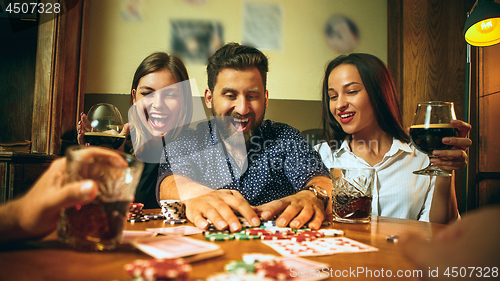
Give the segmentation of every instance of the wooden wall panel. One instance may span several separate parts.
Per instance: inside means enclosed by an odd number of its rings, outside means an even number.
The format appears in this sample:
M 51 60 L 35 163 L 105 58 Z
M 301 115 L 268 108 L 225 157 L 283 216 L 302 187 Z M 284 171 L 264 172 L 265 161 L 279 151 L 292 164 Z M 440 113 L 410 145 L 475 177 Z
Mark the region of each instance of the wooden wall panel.
M 480 139 L 479 148 L 479 172 L 500 172 L 500 148 L 499 144 L 500 136 L 500 130 L 498 130 L 498 123 L 500 119 L 500 93 L 492 93 L 479 98 L 479 130 L 480 134 L 479 141 Z M 497 67 L 496 71 L 492 72 L 488 76 L 497 76 L 500 72 L 500 68 Z
M 463 120 L 465 116 L 465 85 L 466 43 L 462 35 L 467 13 L 474 4 L 476 0 L 388 0 L 388 66 L 395 78 L 396 87 L 400 92 L 400 105 L 403 117 L 403 124 L 406 128 L 412 124 L 417 103 L 421 101 L 432 100 L 454 101 L 457 118 Z M 464 182 L 463 171 L 456 171 L 456 190 L 459 207 L 462 212 L 466 210 L 466 199 L 468 195 Z
M 82 38 L 82 21 L 85 12 L 84 5 L 86 1 L 74 0 L 63 1 L 67 12 L 53 19 L 41 18 L 45 24 L 40 25 L 39 32 L 39 39 L 37 55 L 37 62 L 32 135 L 33 140 L 32 153 L 58 154 L 61 143 L 61 137 L 64 132 L 75 129 L 79 113 L 80 99 L 80 71 L 84 62 L 81 58 Z M 40 17 L 46 17 L 54 14 L 44 14 Z
M 485 73 L 483 82 L 484 86 L 483 92 L 479 94 L 482 96 L 489 95 L 495 93 L 500 93 L 500 73 L 499 69 L 500 57 L 500 44 L 495 45 L 487 47 L 482 47 L 482 51 L 484 52 L 484 55 L 487 59 L 483 63 L 484 74 Z
M 465 8 L 460 7 L 460 1 L 452 0 L 443 1 L 431 0 L 417 1 L 403 1 L 403 16 L 404 20 L 403 31 L 404 36 L 403 41 L 404 50 L 403 61 L 403 86 L 402 101 L 403 121 L 405 126 L 409 126 L 413 120 L 413 116 L 417 103 L 421 101 L 434 100 L 454 101 L 457 118 L 464 120 L 465 69 L 466 57 L 466 44 L 462 35 L 462 30 L 466 15 Z
M 33 110 L 32 133 L 32 153 L 48 153 L 48 142 L 50 134 L 51 122 L 52 92 L 53 86 L 54 59 L 57 24 L 57 18 L 54 18 L 54 14 L 39 14 L 40 20 L 46 22 L 40 25 L 38 31 L 38 42 L 36 59 L 35 82 Z
M 479 207 L 490 204 L 500 204 L 500 149 L 499 145 L 500 133 L 498 129 L 498 120 L 500 120 L 500 112 L 498 109 L 500 106 L 500 73 L 500 44 L 492 46 L 477 48 L 479 53 L 478 59 L 472 62 L 477 65 L 478 74 L 477 72 L 478 89 L 476 98 L 478 105 L 476 116 L 478 117 L 474 124 L 478 129 L 479 133 L 476 139 L 478 144 L 477 153 L 477 168 L 473 171 L 475 174 L 473 185 L 476 198 L 475 207 Z
M 56 53 L 56 64 L 54 80 L 55 82 L 52 112 L 51 134 L 49 140 L 50 144 L 48 154 L 58 154 L 61 143 L 61 137 L 64 132 L 75 129 L 79 113 L 78 111 L 80 72 L 80 60 L 82 20 L 82 10 L 83 12 L 82 0 L 60 18 L 58 33 L 59 38 Z

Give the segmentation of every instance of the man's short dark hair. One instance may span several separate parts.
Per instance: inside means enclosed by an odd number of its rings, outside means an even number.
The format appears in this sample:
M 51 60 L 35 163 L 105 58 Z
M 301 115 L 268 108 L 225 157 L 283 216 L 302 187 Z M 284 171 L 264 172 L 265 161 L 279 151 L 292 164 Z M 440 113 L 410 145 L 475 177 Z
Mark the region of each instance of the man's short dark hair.
M 253 47 L 237 44 L 239 43 L 228 43 L 215 52 L 209 59 L 207 67 L 208 85 L 209 88 L 213 93 L 219 72 L 225 68 L 229 68 L 239 70 L 246 70 L 253 67 L 257 68 L 261 75 L 264 87 L 266 90 L 266 84 L 268 68 L 268 58 L 260 51 Z

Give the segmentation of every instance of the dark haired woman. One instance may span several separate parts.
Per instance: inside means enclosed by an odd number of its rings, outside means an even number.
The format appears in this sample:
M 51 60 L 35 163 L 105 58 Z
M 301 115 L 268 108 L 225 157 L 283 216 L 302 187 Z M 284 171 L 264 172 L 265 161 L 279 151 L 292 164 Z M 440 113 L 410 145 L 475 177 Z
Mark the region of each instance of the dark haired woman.
M 160 160 L 164 144 L 174 139 L 183 130 L 188 126 L 191 120 L 193 108 L 191 91 L 188 74 L 186 68 L 180 59 L 162 52 L 157 52 L 150 55 L 143 60 L 135 72 L 132 84 L 130 101 L 129 118 L 130 125 L 125 124 L 123 134 L 128 134 L 129 127 L 133 148 L 125 148 L 126 152 L 133 153 L 137 158 L 145 163 L 144 171 L 136 191 L 135 202 L 143 203 L 145 208 L 159 208 L 156 187 Z M 84 132 L 81 127 L 86 123 L 86 117 L 83 113 L 77 129 L 79 144 L 84 144 Z
M 411 143 L 408 135 L 403 128 L 393 81 L 389 71 L 383 62 L 373 55 L 356 53 L 345 56 L 339 56 L 328 64 L 325 73 L 322 92 L 323 110 L 323 123 L 326 141 L 315 147 L 322 157 L 323 161 L 328 168 L 339 167 L 375 167 L 376 178 L 373 191 L 372 214 L 376 215 L 445 223 L 458 218 L 458 214 L 455 190 L 454 177 L 433 177 L 416 175 L 412 172 L 426 167 L 431 161 L 442 169 L 450 171 L 464 167 L 467 159 L 466 148 L 471 145 L 471 140 L 465 137 L 470 129 L 470 125 L 461 121 L 453 121 L 452 125 L 459 129 L 459 138 L 444 138 L 443 142 L 456 146 L 453 150 L 434 151 L 434 155 L 440 157 L 431 160 L 426 155 L 415 149 Z

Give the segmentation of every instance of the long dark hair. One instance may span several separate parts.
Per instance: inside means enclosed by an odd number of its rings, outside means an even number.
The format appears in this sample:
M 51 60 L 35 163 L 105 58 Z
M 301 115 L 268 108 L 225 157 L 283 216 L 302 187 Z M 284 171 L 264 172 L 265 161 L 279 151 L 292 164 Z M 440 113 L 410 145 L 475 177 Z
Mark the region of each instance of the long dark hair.
M 342 55 L 329 62 L 326 68 L 323 83 L 322 94 L 323 112 L 323 116 L 322 120 L 324 132 L 324 136 L 333 150 L 333 143 L 338 144 L 345 140 L 347 135 L 332 114 L 330 108 L 330 100 L 328 92 L 328 79 L 333 69 L 342 64 L 351 64 L 356 67 L 369 97 L 372 106 L 375 113 L 377 122 L 383 131 L 393 137 L 406 143 L 410 142 L 410 138 L 402 126 L 402 119 L 400 110 L 396 95 L 395 85 L 389 70 L 383 62 L 374 55 L 362 53 L 354 53 L 347 55 Z
M 137 88 L 141 78 L 151 73 L 163 70 L 167 70 L 171 72 L 175 78 L 177 82 L 189 80 L 188 72 L 182 60 L 175 56 L 169 55 L 163 52 L 155 52 L 146 57 L 137 68 L 133 78 L 131 91 L 130 102 L 131 106 L 133 104 L 135 99 L 134 92 L 137 93 Z M 182 83 L 183 91 L 184 95 L 181 96 L 182 101 L 180 115 L 174 130 L 170 133 L 170 138 L 175 138 L 191 121 L 193 110 L 192 95 L 189 83 Z

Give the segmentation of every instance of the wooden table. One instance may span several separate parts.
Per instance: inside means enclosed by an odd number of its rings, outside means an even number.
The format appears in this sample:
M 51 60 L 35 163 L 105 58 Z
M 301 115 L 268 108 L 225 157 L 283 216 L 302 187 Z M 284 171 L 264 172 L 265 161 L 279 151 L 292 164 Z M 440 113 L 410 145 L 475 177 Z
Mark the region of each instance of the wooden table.
M 116 250 L 111 252 L 97 253 L 78 252 L 64 248 L 57 240 L 55 232 L 42 241 L 12 244 L 9 248 L 0 250 L 0 280 L 34 280 L 129 280 L 130 276 L 122 269 L 125 264 L 136 259 L 149 259 L 149 256 L 127 244 L 119 246 Z M 365 271 L 371 271 L 374 279 L 382 280 L 380 274 L 386 274 L 389 269 L 394 277 L 398 274 L 417 274 L 416 268 L 401 255 L 396 244 L 386 241 L 387 235 L 397 235 L 407 230 L 416 230 L 430 236 L 444 227 L 445 225 L 392 218 L 373 216 L 371 224 L 346 224 L 336 223 L 329 227 L 343 230 L 348 238 L 379 248 L 378 252 L 360 253 L 349 253 L 327 256 L 305 258 L 327 264 L 332 275 L 339 274 L 354 276 L 351 272 Z M 275 251 L 257 240 L 243 241 L 233 240 L 222 242 L 213 242 L 221 246 L 226 253 L 221 256 L 192 263 L 193 269 L 191 276 L 195 278 L 204 278 L 211 274 L 223 272 L 225 263 L 235 260 L 241 260 L 243 253 L 264 253 L 278 255 Z M 139 223 L 127 223 L 126 230 L 143 230 L 147 228 L 166 227 L 161 220 Z M 357 275 L 357 280 L 367 280 L 370 275 L 363 273 Z M 402 278 L 392 277 L 391 280 L 413 280 L 403 276 Z M 201 233 L 190 237 L 205 240 Z M 344 277 L 347 281 L 352 278 Z M 427 272 L 421 272 L 426 276 Z

